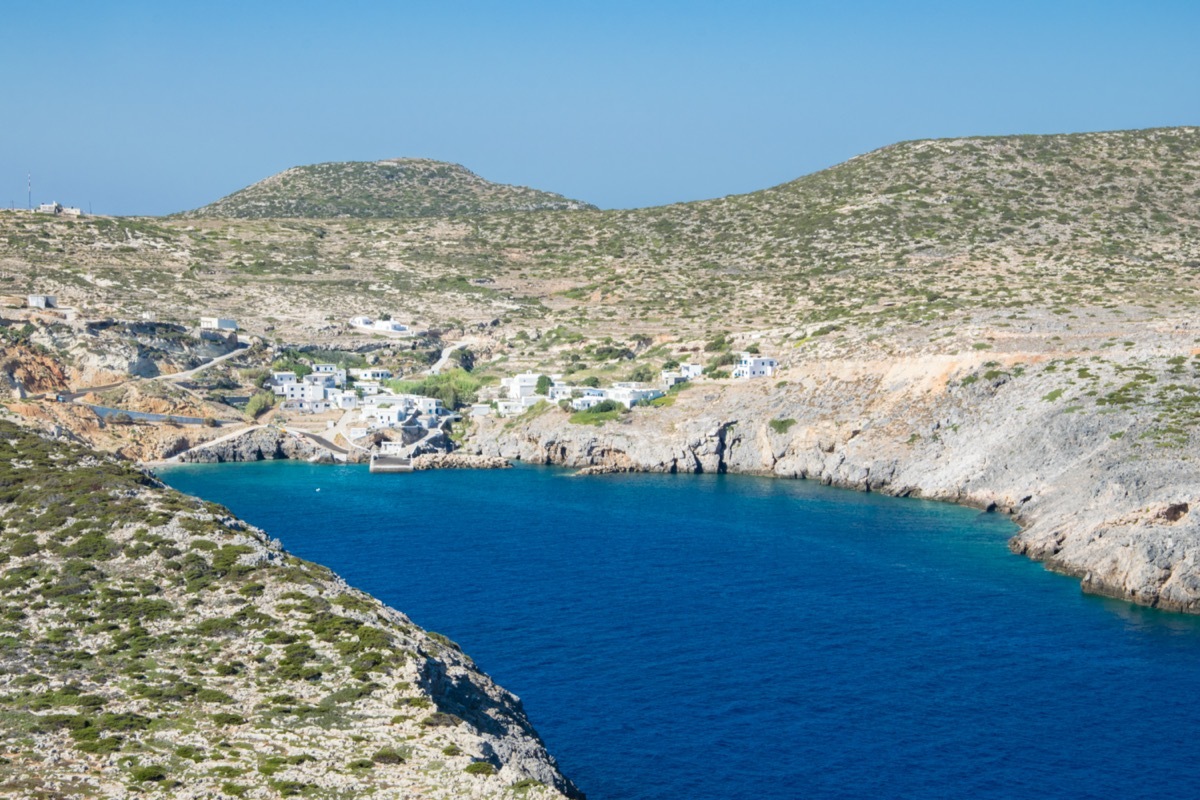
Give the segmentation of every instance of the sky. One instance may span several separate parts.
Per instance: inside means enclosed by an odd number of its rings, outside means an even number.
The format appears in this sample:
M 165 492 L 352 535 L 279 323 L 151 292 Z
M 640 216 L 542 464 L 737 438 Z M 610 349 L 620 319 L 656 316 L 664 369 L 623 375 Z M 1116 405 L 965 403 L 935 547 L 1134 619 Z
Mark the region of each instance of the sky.
M 920 138 L 1088 131 L 1200 124 L 1200 3 L 1193 1 L 956 2 L 653 2 L 561 2 L 310 2 L 306 0 L 186 3 L 58 0 L 53 3 L 6 3 L 0 18 L 0 206 L 27 204 L 27 174 L 33 174 L 33 203 L 55 200 L 101 214 L 164 214 L 197 207 L 291 166 L 331 161 L 423 157 L 460 163 L 489 180 L 546 189 L 608 208 L 639 207 L 742 193 L 776 185 L 897 141 Z

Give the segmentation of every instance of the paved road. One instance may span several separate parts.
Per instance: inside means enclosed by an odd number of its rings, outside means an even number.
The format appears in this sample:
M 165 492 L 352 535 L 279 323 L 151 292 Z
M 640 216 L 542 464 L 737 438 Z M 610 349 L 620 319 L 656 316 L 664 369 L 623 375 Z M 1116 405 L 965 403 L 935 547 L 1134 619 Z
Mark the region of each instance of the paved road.
M 316 434 L 290 427 L 289 431 L 298 435 L 306 437 L 321 446 L 336 454 L 347 455 L 349 451 L 339 446 Z
M 241 354 L 244 350 L 248 349 L 250 345 L 243 343 L 239 343 L 237 347 L 229 353 L 214 358 L 202 365 L 187 371 L 160 376 L 156 379 L 174 381 L 191 377 L 198 373 L 226 360 Z

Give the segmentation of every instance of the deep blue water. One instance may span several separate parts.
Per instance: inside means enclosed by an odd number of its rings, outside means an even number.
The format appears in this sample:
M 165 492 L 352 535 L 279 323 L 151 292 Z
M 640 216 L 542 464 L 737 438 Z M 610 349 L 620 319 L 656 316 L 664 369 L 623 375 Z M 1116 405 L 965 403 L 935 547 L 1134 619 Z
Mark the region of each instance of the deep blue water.
M 290 551 L 328 566 L 427 627 L 450 636 L 502 685 L 517 693 L 562 769 L 594 800 L 653 798 L 790 800 L 803 797 L 1139 798 L 1200 797 L 1200 621 L 1082 595 L 1076 583 L 1006 551 L 1005 540 L 1015 529 L 1005 518 L 956 507 L 835 490 L 803 482 L 731 476 L 622 475 L 579 478 L 552 468 L 372 475 L 364 468 L 269 463 L 173 467 L 162 474 L 176 488 L 221 503 L 280 538 Z

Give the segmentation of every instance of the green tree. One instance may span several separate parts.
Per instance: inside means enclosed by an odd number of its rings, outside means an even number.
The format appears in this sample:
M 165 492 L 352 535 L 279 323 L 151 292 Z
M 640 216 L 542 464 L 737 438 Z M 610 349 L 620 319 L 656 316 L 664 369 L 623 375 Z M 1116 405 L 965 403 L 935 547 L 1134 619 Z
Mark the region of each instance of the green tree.
M 548 395 L 549 392 L 553 384 L 551 379 L 545 375 L 539 375 L 535 388 L 535 393 L 539 395 Z

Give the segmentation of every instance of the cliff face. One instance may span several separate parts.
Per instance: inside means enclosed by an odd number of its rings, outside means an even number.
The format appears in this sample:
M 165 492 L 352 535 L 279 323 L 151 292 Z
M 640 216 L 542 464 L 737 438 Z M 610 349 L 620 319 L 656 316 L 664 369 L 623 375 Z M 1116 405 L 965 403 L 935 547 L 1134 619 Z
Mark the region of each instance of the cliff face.
M 495 684 L 447 638 L 416 628 L 404 615 L 349 587 L 324 567 L 292 557 L 262 532 L 232 517 L 224 508 L 181 495 L 128 465 L 0 421 L 0 605 L 4 609 L 0 655 L 0 747 L 0 793 L 7 797 L 117 797 L 157 789 L 172 797 L 476 797 L 511 796 L 545 797 L 580 796 L 548 755 L 516 697 Z
M 328 451 L 304 439 L 285 434 L 274 428 L 262 427 L 214 444 L 199 447 L 181 454 L 178 459 L 183 462 L 200 463 L 216 463 L 287 459 L 295 459 L 309 461 L 333 461 Z
M 1200 612 L 1200 521 L 1188 512 L 1199 502 L 1200 470 L 1185 454 L 1187 445 L 1162 400 L 1144 396 L 1142 405 L 1130 398 L 1129 375 L 1143 375 L 1138 384 L 1192 399 L 1196 370 L 1166 349 L 1156 359 L 1141 351 L 1064 370 L 1064 360 L 1003 356 L 1007 363 L 986 367 L 983 355 L 812 361 L 788 370 L 783 381 L 763 380 L 741 384 L 702 382 L 680 393 L 671 407 L 637 409 L 600 427 L 574 424 L 558 409 L 514 421 L 483 419 L 472 436 L 471 449 L 486 455 L 576 467 L 673 472 L 738 472 L 811 479 L 842 487 L 955 502 L 1009 512 L 1023 527 L 1010 543 L 1014 550 L 1045 561 L 1049 568 L 1080 577 L 1084 589 L 1163 608 Z

